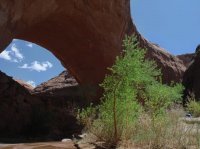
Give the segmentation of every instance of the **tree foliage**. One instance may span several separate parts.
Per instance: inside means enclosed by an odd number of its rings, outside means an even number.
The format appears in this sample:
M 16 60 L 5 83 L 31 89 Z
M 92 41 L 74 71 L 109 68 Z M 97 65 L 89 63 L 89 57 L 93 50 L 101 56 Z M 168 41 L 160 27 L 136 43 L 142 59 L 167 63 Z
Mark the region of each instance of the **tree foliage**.
M 101 103 L 98 107 L 98 118 L 93 121 L 92 129 L 94 134 L 103 140 L 112 144 L 117 144 L 117 142 L 123 139 L 130 139 L 133 132 L 135 123 L 137 123 L 139 116 L 142 112 L 148 112 L 153 118 L 161 114 L 164 114 L 164 110 L 168 107 L 175 101 L 181 99 L 183 87 L 179 84 L 175 84 L 171 86 L 164 85 L 160 80 L 161 76 L 161 72 L 158 68 L 155 62 L 145 59 L 146 50 L 139 47 L 136 37 L 133 36 L 129 37 L 127 36 L 123 42 L 124 51 L 121 55 L 117 57 L 114 65 L 110 69 L 109 67 L 110 74 L 106 75 L 104 81 L 100 86 L 104 89 L 104 93 L 101 99 Z

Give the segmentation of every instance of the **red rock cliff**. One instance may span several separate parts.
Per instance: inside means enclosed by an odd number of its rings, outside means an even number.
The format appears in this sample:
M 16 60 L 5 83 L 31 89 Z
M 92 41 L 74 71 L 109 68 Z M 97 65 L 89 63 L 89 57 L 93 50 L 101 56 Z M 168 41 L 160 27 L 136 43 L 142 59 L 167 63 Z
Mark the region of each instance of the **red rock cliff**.
M 148 49 L 148 57 L 157 61 L 164 74 L 164 82 L 169 82 L 172 80 L 179 81 L 185 69 L 184 64 L 175 57 L 165 52 L 160 48 L 152 44 L 143 38 L 138 32 L 135 25 L 133 23 L 130 14 L 130 0 L 96 0 L 92 1 L 88 0 L 20 0 L 16 1 L 0 0 L 0 51 L 4 50 L 6 46 L 10 43 L 13 38 L 17 38 L 30 41 L 40 45 L 50 50 L 62 63 L 70 72 L 75 77 L 79 83 L 87 85 L 96 85 L 101 82 L 104 76 L 107 71 L 106 68 L 112 65 L 117 54 L 118 56 L 122 50 L 122 40 L 126 34 L 136 34 L 139 40 L 140 45 Z

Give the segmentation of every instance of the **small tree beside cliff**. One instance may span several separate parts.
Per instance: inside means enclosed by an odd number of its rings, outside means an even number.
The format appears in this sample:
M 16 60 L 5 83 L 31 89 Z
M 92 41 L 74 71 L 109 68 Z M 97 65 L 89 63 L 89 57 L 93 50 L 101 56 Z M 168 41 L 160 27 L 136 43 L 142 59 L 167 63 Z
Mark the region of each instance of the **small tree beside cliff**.
M 136 37 L 131 37 L 126 37 L 123 43 L 124 49 L 123 54 L 117 57 L 114 65 L 110 69 L 109 67 L 110 74 L 106 76 L 103 82 L 100 86 L 104 88 L 104 92 L 101 103 L 97 108 L 98 114 L 97 112 L 98 117 L 93 122 L 90 131 L 100 139 L 104 141 L 108 144 L 115 145 L 121 140 L 127 140 L 133 137 L 135 130 L 135 125 L 138 121 L 139 116 L 143 113 L 146 112 L 154 119 L 159 116 L 164 114 L 164 111 L 175 101 L 181 99 L 183 87 L 179 84 L 171 86 L 164 85 L 159 81 L 161 77 L 161 71 L 157 67 L 154 61 L 147 60 L 145 57 L 146 50 L 139 47 L 137 41 Z

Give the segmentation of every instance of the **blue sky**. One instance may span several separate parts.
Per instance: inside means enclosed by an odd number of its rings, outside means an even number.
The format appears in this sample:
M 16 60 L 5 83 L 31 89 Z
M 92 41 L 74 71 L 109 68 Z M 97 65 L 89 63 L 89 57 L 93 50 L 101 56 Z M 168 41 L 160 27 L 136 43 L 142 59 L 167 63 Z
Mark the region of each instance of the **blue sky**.
M 196 47 L 200 42 L 200 0 L 131 0 L 131 9 L 132 17 L 140 33 L 148 40 L 161 46 L 174 55 L 186 53 L 190 53 L 194 52 Z M 51 53 L 47 50 L 33 43 L 25 41 L 15 39 L 0 55 L 0 70 L 6 73 L 7 75 L 12 76 L 16 79 L 23 80 L 34 86 L 48 80 L 57 75 L 64 70 L 64 69 L 59 60 Z
M 131 9 L 132 17 L 140 33 L 148 40 L 159 45 L 164 48 L 171 53 L 175 55 L 186 53 L 190 53 L 194 52 L 197 45 L 200 44 L 200 0 L 131 0 Z
M 35 44 L 26 41 L 20 40 L 16 40 L 16 39 L 12 41 L 12 42 L 0 55 L 0 70 L 4 72 L 8 75 L 13 77 L 16 79 L 23 80 L 33 86 L 35 86 L 43 82 L 48 80 L 57 75 L 64 70 L 64 69 L 59 60 L 51 53 L 47 50 Z

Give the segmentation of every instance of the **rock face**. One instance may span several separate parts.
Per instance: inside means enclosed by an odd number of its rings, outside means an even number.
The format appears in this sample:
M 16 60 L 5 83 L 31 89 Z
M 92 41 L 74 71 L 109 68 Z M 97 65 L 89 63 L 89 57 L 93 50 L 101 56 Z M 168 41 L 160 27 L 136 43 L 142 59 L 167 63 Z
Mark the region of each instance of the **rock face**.
M 45 140 L 45 137 L 53 139 L 60 139 L 67 136 L 70 137 L 74 132 L 78 132 L 81 130 L 81 126 L 78 125 L 74 113 L 74 108 L 77 106 L 82 106 L 77 101 L 83 102 L 84 98 L 75 100 L 68 97 L 74 97 L 69 93 L 67 91 L 65 98 L 59 98 L 55 96 L 53 98 L 45 96 L 40 96 L 32 95 L 28 89 L 14 80 L 12 78 L 1 72 L 0 73 L 0 115 L 1 119 L 0 124 L 0 142 L 5 141 L 5 138 L 14 138 L 16 141 L 25 138 L 43 137 L 41 138 Z M 69 92 L 70 90 L 65 89 Z
M 15 134 L 19 134 L 23 128 L 24 124 L 28 123 L 30 115 L 30 107 L 32 103 L 37 102 L 29 93 L 27 89 L 18 83 L 14 81 L 11 77 L 6 76 L 4 73 L 0 72 L 0 115 L 1 119 L 0 124 L 0 137 Z
M 63 92 L 65 93 L 60 93 L 59 91 L 64 89 L 64 88 L 68 89 L 73 88 L 78 88 L 78 83 L 74 77 L 70 75 L 67 71 L 63 71 L 60 75 L 53 78 L 48 81 L 43 83 L 35 88 L 32 92 L 34 94 L 48 96 L 57 96 L 61 95 L 60 96 L 64 94 L 66 97 L 66 93 L 69 93 L 69 91 Z
M 122 50 L 122 40 L 126 34 L 130 35 L 135 34 L 139 41 L 141 46 L 148 49 L 148 57 L 157 61 L 164 74 L 164 82 L 168 83 L 173 80 L 176 81 L 180 80 L 185 69 L 185 66 L 175 57 L 165 52 L 160 48 L 145 40 L 138 32 L 135 25 L 133 23 L 130 14 L 130 0 L 109 0 L 105 1 L 99 0 L 92 1 L 86 0 L 41 0 L 43 1 L 21 0 L 15 1 L 1 0 L 0 3 L 0 51 L 4 50 L 6 46 L 10 43 L 13 38 L 18 38 L 32 42 L 42 46 L 51 51 L 62 63 L 76 79 L 81 84 L 87 86 L 93 86 L 94 89 L 103 80 L 104 76 L 107 71 L 107 67 L 112 65 L 117 54 L 118 56 Z
M 130 14 L 130 0 L 94 0 L 92 1 L 86 0 L 18 0 L 12 1 L 4 0 L 0 0 L 0 52 L 4 50 L 9 43 L 15 38 L 26 40 L 37 44 L 51 51 L 62 63 L 74 77 L 80 85 L 80 89 L 72 77 L 69 77 L 63 72 L 59 78 L 55 78 L 33 90 L 32 94 L 24 87 L 4 74 L 0 72 L 0 115 L 1 119 L 0 124 L 0 135 L 2 137 L 15 135 L 38 136 L 37 132 L 47 135 L 58 136 L 69 134 L 80 128 L 77 124 L 73 114 L 74 105 L 83 105 L 87 102 L 80 95 L 84 92 L 88 93 L 90 91 L 94 92 L 98 85 L 103 79 L 107 72 L 106 68 L 112 65 L 116 56 L 122 52 L 122 40 L 126 34 L 130 35 L 134 34 L 137 36 L 140 46 L 148 50 L 147 57 L 156 61 L 161 68 L 163 73 L 163 82 L 168 83 L 172 81 L 180 81 L 184 72 L 186 67 L 181 60 L 165 51 L 161 48 L 147 41 L 140 35 L 132 21 Z M 69 85 L 59 88 L 63 85 L 62 80 L 65 83 L 71 83 L 76 86 L 69 87 Z M 60 83 L 55 87 L 51 86 L 57 81 Z M 72 96 L 72 90 L 77 96 Z
M 172 80 L 173 81 L 176 82 L 180 82 L 182 81 L 183 73 L 185 72 L 186 68 L 186 67 L 183 63 L 179 58 L 172 55 L 163 49 L 155 45 L 147 43 L 146 43 L 145 45 L 143 42 L 144 48 L 148 48 L 147 54 L 147 58 L 155 60 L 158 66 L 161 70 L 163 75 L 162 78 L 162 82 L 165 83 L 170 84 Z M 149 45 L 147 46 L 149 47 L 145 47 L 146 44 Z M 145 39 L 144 42 L 146 42 Z
M 24 87 L 29 91 L 32 92 L 34 88 L 34 87 L 28 84 L 24 81 L 22 80 L 14 79 L 14 80 Z
M 39 85 L 33 90 L 32 90 L 31 94 L 35 96 L 43 99 L 48 98 L 53 99 L 51 100 L 56 100 L 70 102 L 74 104 L 76 104 L 76 106 L 83 106 L 89 104 L 89 102 L 86 98 L 85 90 L 89 90 L 88 88 L 84 88 L 80 85 L 78 83 L 74 77 L 72 76 L 65 70 L 57 76 Z
M 188 68 L 190 65 L 190 63 L 191 65 L 193 60 L 195 56 L 195 54 L 193 53 L 187 53 L 189 54 L 184 54 L 176 56 L 183 62 L 183 64 Z
M 184 74 L 183 79 L 183 85 L 185 86 L 184 99 L 184 104 L 187 100 L 187 98 L 185 97 L 192 95 L 190 94 L 194 94 L 197 100 L 199 100 L 200 98 L 200 78 L 199 80 L 200 72 L 199 66 L 200 64 L 200 54 L 198 51 L 197 53 L 194 57 L 194 60 L 193 61 Z

